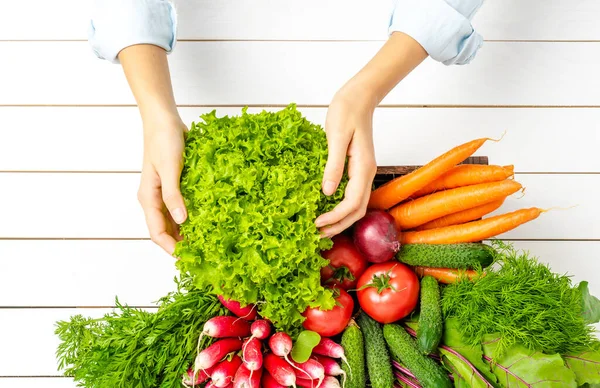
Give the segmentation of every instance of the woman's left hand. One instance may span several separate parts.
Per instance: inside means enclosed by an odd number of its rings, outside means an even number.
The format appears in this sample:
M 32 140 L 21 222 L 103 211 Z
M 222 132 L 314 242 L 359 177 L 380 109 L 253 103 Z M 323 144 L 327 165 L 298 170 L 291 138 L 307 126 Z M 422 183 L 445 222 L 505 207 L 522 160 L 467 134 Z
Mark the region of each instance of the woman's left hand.
M 375 158 L 373 139 L 372 119 L 376 103 L 374 99 L 369 102 L 368 94 L 352 85 L 346 85 L 336 93 L 328 109 L 325 126 L 327 137 L 329 153 L 323 179 L 322 189 L 325 195 L 332 195 L 337 189 L 342 177 L 345 167 L 346 155 L 348 159 L 348 175 L 349 179 L 345 192 L 344 199 L 333 210 L 318 217 L 315 225 L 321 229 L 323 237 L 331 237 L 343 231 L 365 215 L 377 166 Z

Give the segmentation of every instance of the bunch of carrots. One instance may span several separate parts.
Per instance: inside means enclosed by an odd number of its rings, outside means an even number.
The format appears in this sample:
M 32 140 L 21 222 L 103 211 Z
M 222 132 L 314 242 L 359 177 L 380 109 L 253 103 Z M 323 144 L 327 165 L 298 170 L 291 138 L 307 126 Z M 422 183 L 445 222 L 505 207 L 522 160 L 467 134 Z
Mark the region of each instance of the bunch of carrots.
M 488 138 L 480 138 L 461 145 L 454 148 L 412 172 L 397 178 L 375 189 L 371 194 L 369 208 L 387 210 L 393 217 L 400 232 L 399 241 L 406 244 L 447 244 L 475 242 L 491 238 L 511 230 L 538 217 L 544 210 L 535 207 L 522 209 L 516 211 L 482 219 L 485 216 L 501 207 L 507 197 L 523 189 L 522 185 L 514 180 L 514 166 L 476 165 L 459 164 L 471 156 L 488 140 L 499 141 Z

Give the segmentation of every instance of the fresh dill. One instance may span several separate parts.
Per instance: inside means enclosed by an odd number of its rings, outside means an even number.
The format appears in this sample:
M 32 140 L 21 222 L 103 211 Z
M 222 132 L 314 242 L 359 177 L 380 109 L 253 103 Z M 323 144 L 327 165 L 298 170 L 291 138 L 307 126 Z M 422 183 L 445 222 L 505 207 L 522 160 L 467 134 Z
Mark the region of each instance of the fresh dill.
M 496 334 L 500 337 L 495 356 L 502 356 L 513 344 L 520 343 L 530 349 L 550 354 L 577 353 L 590 347 L 594 342 L 593 327 L 586 322 L 583 313 L 581 291 L 572 284 L 569 276 L 553 273 L 547 265 L 540 263 L 525 251 L 516 251 L 510 244 L 497 241 L 493 241 L 497 252 L 494 268 L 475 281 L 463 280 L 445 287 L 442 298 L 442 309 L 445 317 L 458 320 L 458 326 L 465 339 L 473 345 L 480 344 L 485 334 Z

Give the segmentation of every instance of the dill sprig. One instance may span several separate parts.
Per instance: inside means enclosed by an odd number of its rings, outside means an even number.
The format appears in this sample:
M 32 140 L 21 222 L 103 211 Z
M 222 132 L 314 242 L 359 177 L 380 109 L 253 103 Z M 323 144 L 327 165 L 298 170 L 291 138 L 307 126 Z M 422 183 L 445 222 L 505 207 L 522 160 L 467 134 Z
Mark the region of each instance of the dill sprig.
M 79 386 L 92 388 L 169 388 L 180 387 L 182 375 L 192 363 L 195 356 L 197 341 L 205 322 L 213 316 L 227 314 L 216 297 L 202 290 L 193 289 L 189 277 L 178 281 L 176 278 L 177 290 L 160 299 L 158 309 L 154 312 L 146 311 L 125 306 L 116 301 L 117 309 L 99 319 L 87 318 L 77 314 L 68 321 L 57 322 L 56 332 L 61 342 L 56 350 L 60 368 L 66 376 L 74 377 Z M 205 337 L 201 344 L 202 349 L 209 344 L 210 339 Z
M 581 291 L 572 285 L 570 276 L 553 273 L 547 265 L 540 263 L 526 251 L 516 251 L 512 245 L 494 240 L 493 244 L 497 252 L 492 270 L 488 270 L 485 275 L 475 281 L 463 280 L 445 287 L 442 298 L 442 308 L 445 318 L 457 318 L 459 328 L 466 341 L 473 345 L 480 344 L 485 334 L 496 334 L 500 336 L 495 356 L 502 356 L 514 343 L 520 343 L 530 349 L 550 354 L 576 353 L 589 348 L 594 342 L 593 327 L 587 324 L 583 315 Z

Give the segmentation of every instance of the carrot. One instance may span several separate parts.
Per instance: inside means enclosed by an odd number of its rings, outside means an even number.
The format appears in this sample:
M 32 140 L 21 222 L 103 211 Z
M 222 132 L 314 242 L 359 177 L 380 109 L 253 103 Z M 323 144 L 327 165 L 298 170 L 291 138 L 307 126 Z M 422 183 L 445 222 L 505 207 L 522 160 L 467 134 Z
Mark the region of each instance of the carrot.
M 417 191 L 428 185 L 454 166 L 460 163 L 470 156 L 488 140 L 493 140 L 488 138 L 481 138 L 469 142 L 456 147 L 436 158 L 427 164 L 412 172 L 397 178 L 381 186 L 372 192 L 368 206 L 369 208 L 386 210 L 404 200 Z
M 502 199 L 469 209 L 450 214 L 426 223 L 415 228 L 416 231 L 445 227 L 445 226 L 456 225 L 476 220 L 498 209 L 504 203 L 505 199 Z
M 521 209 L 513 212 L 500 215 L 477 221 L 473 221 L 468 223 L 421 231 L 408 232 L 400 233 L 399 237 L 404 244 L 416 243 L 431 244 L 446 244 L 470 242 L 476 242 L 493 237 L 511 230 L 529 221 L 536 219 L 545 210 L 534 208 Z
M 435 278 L 438 282 L 446 284 L 454 283 L 461 278 L 462 275 L 466 275 L 471 281 L 478 276 L 477 271 L 473 270 L 465 270 L 444 268 L 424 267 L 417 266 L 413 268 L 416 274 L 421 277 L 427 276 L 431 276 Z
M 389 213 L 394 217 L 397 227 L 402 230 L 410 229 L 447 215 L 468 209 L 502 199 L 516 192 L 522 188 L 521 184 L 513 180 L 504 180 L 499 182 L 484 183 L 480 184 L 447 190 L 431 194 L 397 206 L 391 209 Z
M 514 165 L 505 166 L 491 165 L 470 165 L 466 164 L 456 166 L 451 169 L 425 187 L 411 195 L 412 199 L 439 191 L 449 189 L 477 184 L 500 181 L 510 177 L 514 175 Z

